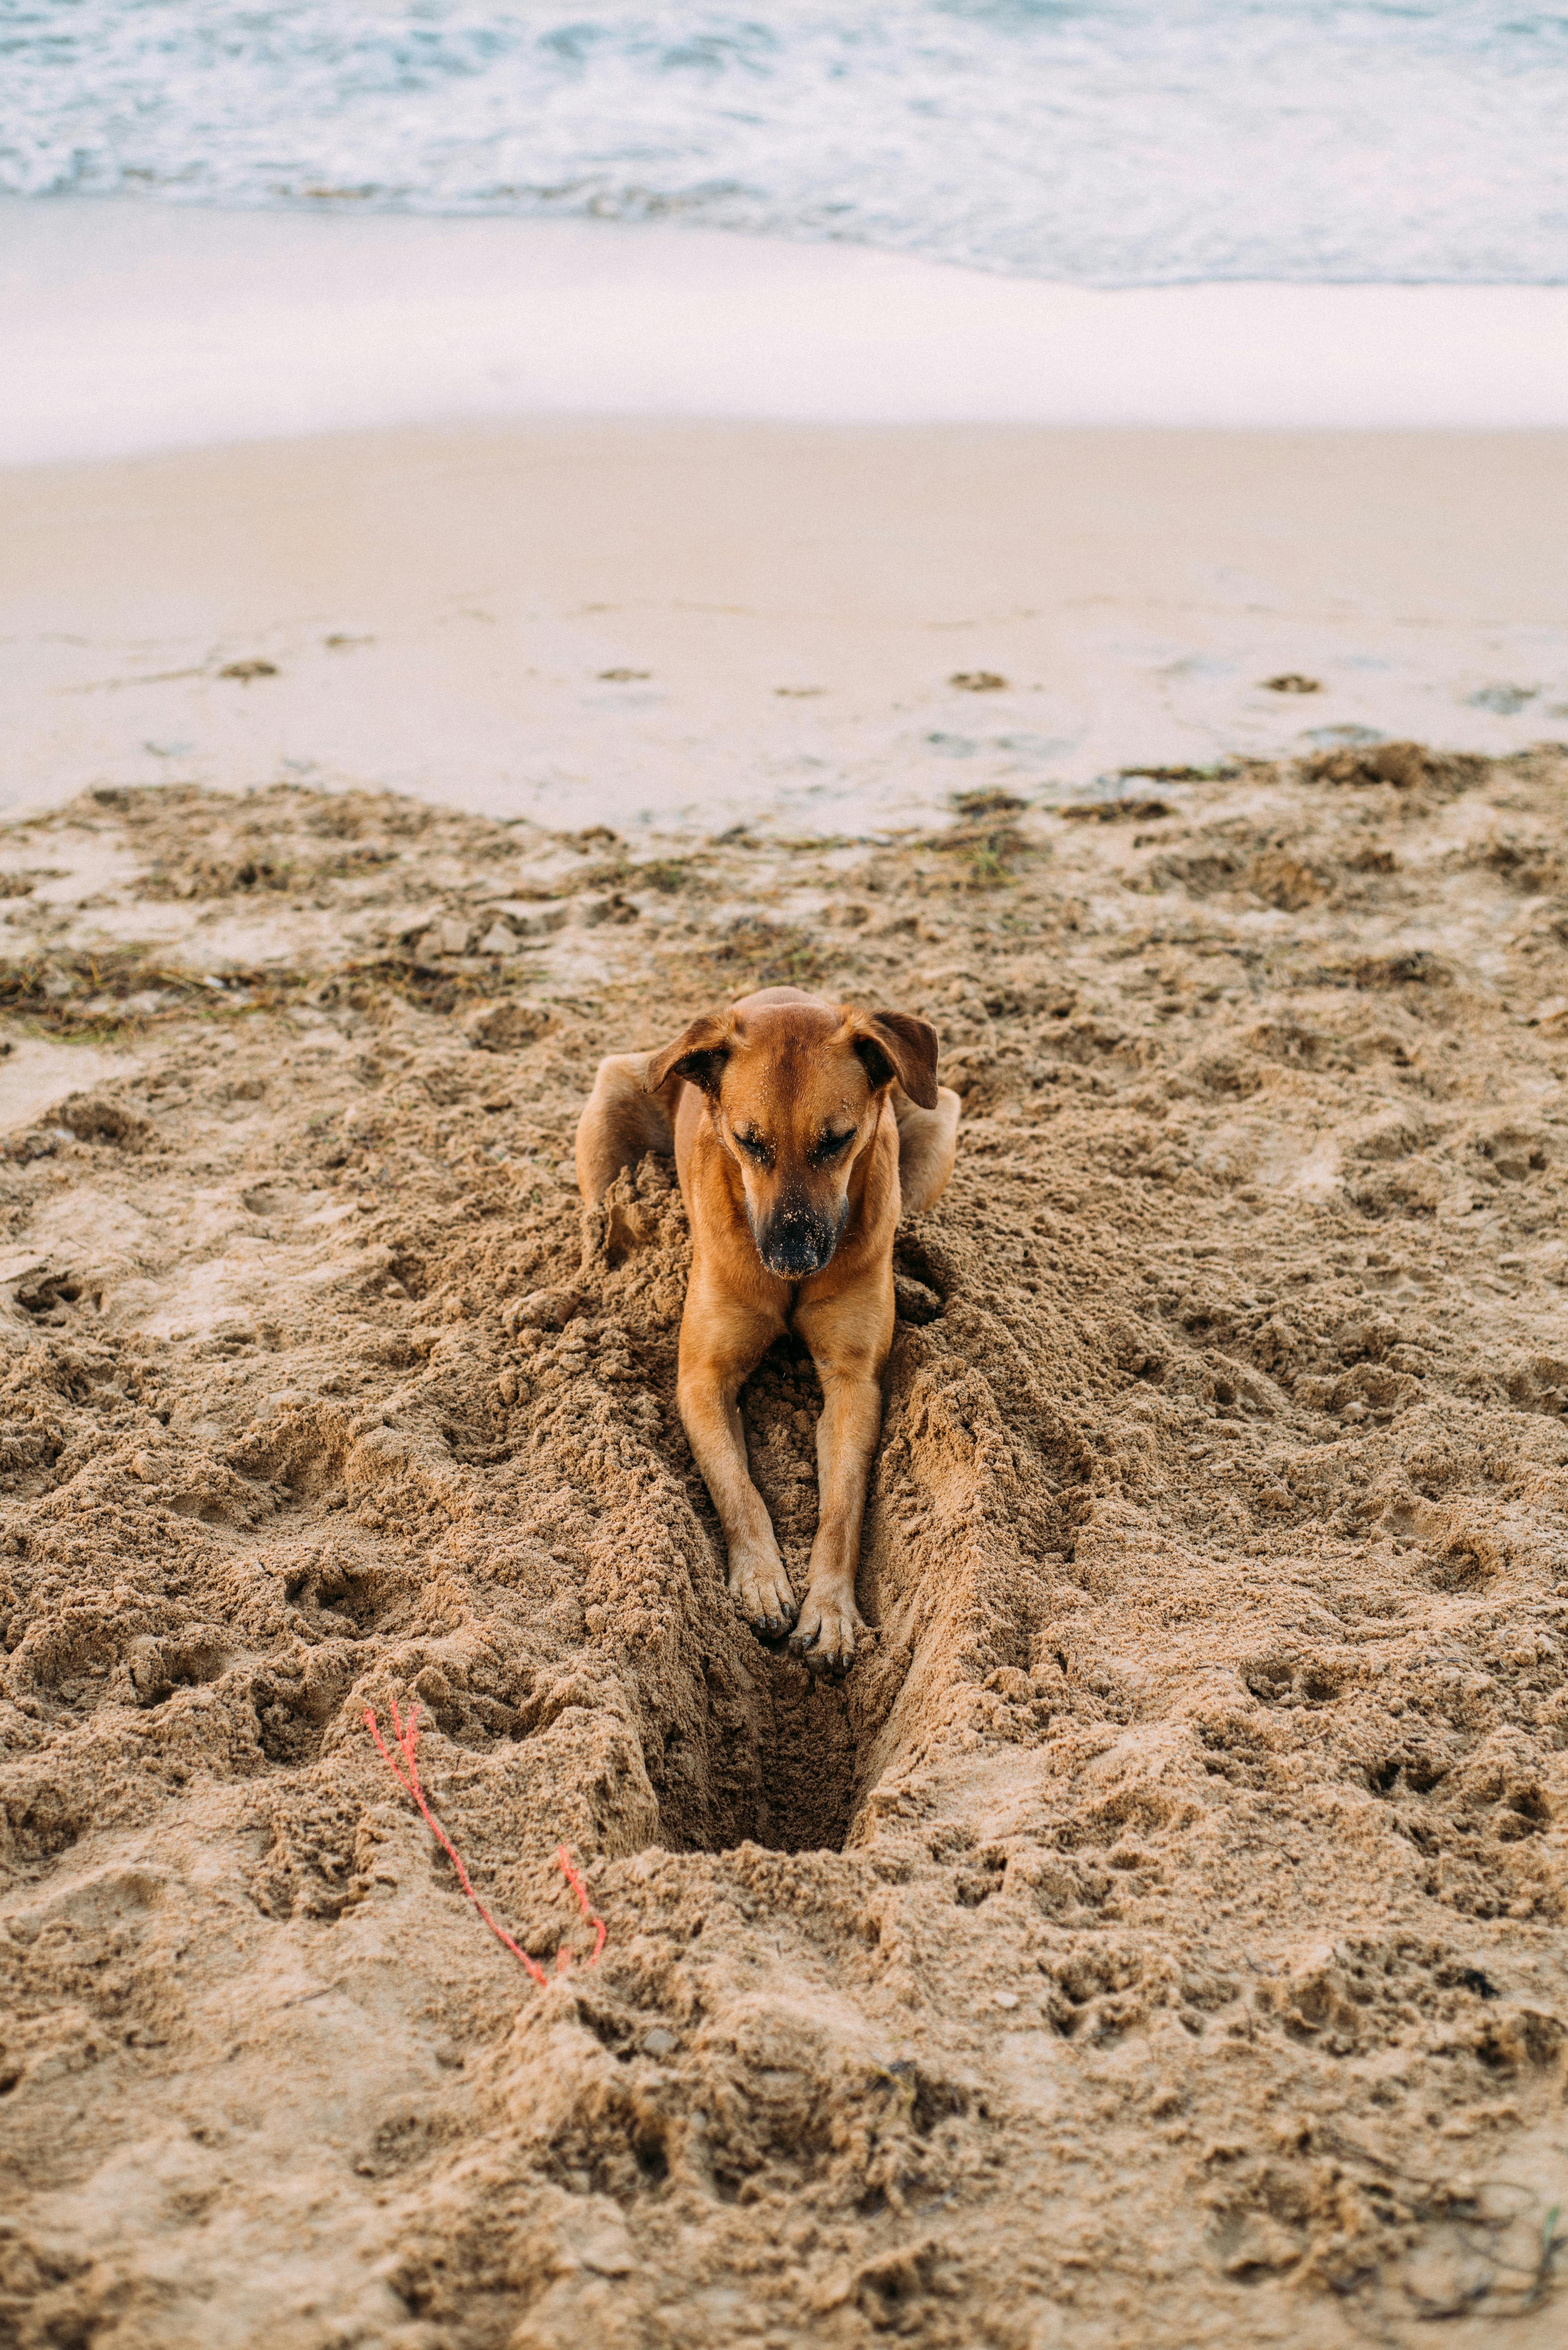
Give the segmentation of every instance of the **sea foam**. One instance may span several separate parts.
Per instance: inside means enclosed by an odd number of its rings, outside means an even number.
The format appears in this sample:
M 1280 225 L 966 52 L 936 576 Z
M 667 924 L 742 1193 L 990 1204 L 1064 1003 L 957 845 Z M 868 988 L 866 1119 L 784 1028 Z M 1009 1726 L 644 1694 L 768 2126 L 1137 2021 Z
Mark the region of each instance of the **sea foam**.
M 226 0 L 24 0 L 0 16 L 0 188 L 21 193 L 130 192 L 218 203 L 670 219 L 795 238 L 843 239 L 1027 276 L 1111 286 L 1202 280 L 1552 282 L 1568 279 L 1568 21 L 1561 10 L 1480 0 L 1391 6 L 1366 0 L 880 0 L 867 6 L 641 5 L 574 15 L 535 0 L 306 0 L 259 9 Z

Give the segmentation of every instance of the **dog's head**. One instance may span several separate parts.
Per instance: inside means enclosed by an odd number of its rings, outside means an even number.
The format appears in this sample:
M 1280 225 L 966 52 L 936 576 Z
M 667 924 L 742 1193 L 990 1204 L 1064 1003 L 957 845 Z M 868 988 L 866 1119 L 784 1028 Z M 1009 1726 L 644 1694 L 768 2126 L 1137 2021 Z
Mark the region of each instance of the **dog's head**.
M 723 1013 L 703 1016 L 649 1061 L 647 1082 L 652 1091 L 678 1074 L 705 1093 L 713 1132 L 740 1171 L 751 1230 L 763 1264 L 779 1278 L 798 1279 L 821 1272 L 831 1260 L 848 1220 L 851 1172 L 876 1128 L 888 1091 L 896 1079 L 920 1107 L 936 1107 L 937 1035 L 930 1024 L 912 1015 L 831 1005 L 792 990 L 774 990 L 745 999 Z

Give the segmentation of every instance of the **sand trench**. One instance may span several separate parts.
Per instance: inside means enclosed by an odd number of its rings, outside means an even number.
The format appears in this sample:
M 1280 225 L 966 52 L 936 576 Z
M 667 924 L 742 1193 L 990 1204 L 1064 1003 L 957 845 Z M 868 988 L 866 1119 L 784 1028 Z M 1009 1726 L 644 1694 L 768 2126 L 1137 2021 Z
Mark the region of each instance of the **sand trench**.
M 1563 1350 L 1564 760 L 1551 750 L 1494 765 L 1426 758 L 1174 780 L 1094 824 L 980 796 L 931 840 L 679 843 L 655 860 L 364 794 L 90 795 L 0 844 L 22 874 L 120 852 L 141 878 L 116 898 L 10 899 L 6 1033 L 91 1073 L 6 1134 L 0 1285 L 0 2323 L 18 2343 L 545 2350 L 570 2344 L 1131 2345 L 1388 2340 L 1554 2337 L 1548 2212 L 1568 2178 L 1563 1915 L 1568 1766 L 1568 1359 Z M 585 1217 L 569 1181 L 570 1128 L 596 1057 L 758 979 L 794 975 L 928 1013 L 967 1111 L 951 1191 L 898 1242 L 899 1308 L 859 1592 L 874 1636 L 840 1687 L 762 1648 L 729 1607 L 716 1528 L 672 1404 L 687 1235 L 670 1168 L 649 1159 Z M 483 1935 L 362 1729 L 393 1698 L 422 1707 L 426 1783 L 492 1908 L 545 1959 L 574 1929 L 555 1844 L 580 1856 L 611 1935 L 603 1966 L 535 1992 Z M 745 1393 L 752 1461 L 794 1571 L 813 1534 L 815 1374 L 783 1346 Z M 550 916 L 507 957 L 474 951 L 501 901 Z

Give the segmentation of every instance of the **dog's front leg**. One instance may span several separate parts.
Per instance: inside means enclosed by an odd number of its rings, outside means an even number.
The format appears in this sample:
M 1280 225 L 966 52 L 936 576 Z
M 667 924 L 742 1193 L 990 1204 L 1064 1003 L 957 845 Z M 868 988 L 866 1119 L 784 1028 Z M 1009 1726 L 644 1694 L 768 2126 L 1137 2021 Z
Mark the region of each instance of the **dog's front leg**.
M 738 1399 L 739 1389 L 781 1326 L 734 1302 L 709 1296 L 694 1277 L 680 1330 L 678 1401 L 688 1440 L 722 1523 L 728 1549 L 729 1590 L 758 1633 L 776 1638 L 794 1623 L 798 1610 L 767 1511 L 750 1477 Z
M 819 1519 L 811 1557 L 807 1589 L 790 1646 L 813 1669 L 841 1672 L 854 1658 L 857 1631 L 865 1628 L 856 1603 L 856 1585 L 867 1484 L 882 1419 L 881 1371 L 892 1331 L 893 1304 L 890 1271 L 885 1295 L 839 1299 L 796 1315 L 796 1326 L 813 1352 L 824 1394 L 824 1409 L 818 1422 Z

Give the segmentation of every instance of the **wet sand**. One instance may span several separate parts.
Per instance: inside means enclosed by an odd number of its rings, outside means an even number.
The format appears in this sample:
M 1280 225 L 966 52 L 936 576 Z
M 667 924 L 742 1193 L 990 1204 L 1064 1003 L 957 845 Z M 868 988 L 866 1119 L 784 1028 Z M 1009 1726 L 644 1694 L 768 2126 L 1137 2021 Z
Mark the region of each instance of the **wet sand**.
M 1568 594 L 1559 551 L 1568 533 L 1568 434 L 1068 432 L 975 425 L 845 428 L 645 421 L 408 428 L 0 473 L 0 666 L 15 746 L 0 788 L 10 806 L 68 797 L 88 782 L 393 785 L 446 804 L 563 824 L 711 825 L 765 809 L 821 824 L 882 822 L 942 806 L 950 789 L 998 785 L 1040 800 L 1139 759 L 1176 764 L 1292 752 L 1370 732 L 1495 753 L 1568 732 Z M 1310 696 L 1269 690 L 1279 675 L 1318 681 Z M 1004 680 L 978 692 L 953 679 Z
M 1562 429 L 1568 425 L 1568 288 L 1559 285 L 1229 282 L 1108 287 L 1003 275 L 855 244 L 728 234 L 677 224 L 403 214 L 340 207 L 237 209 L 124 198 L 0 199 L 0 288 L 8 334 L 0 389 L 0 463 L 37 463 L 411 423 L 582 416 L 872 424 L 997 421 L 1042 425 L 1246 429 Z

